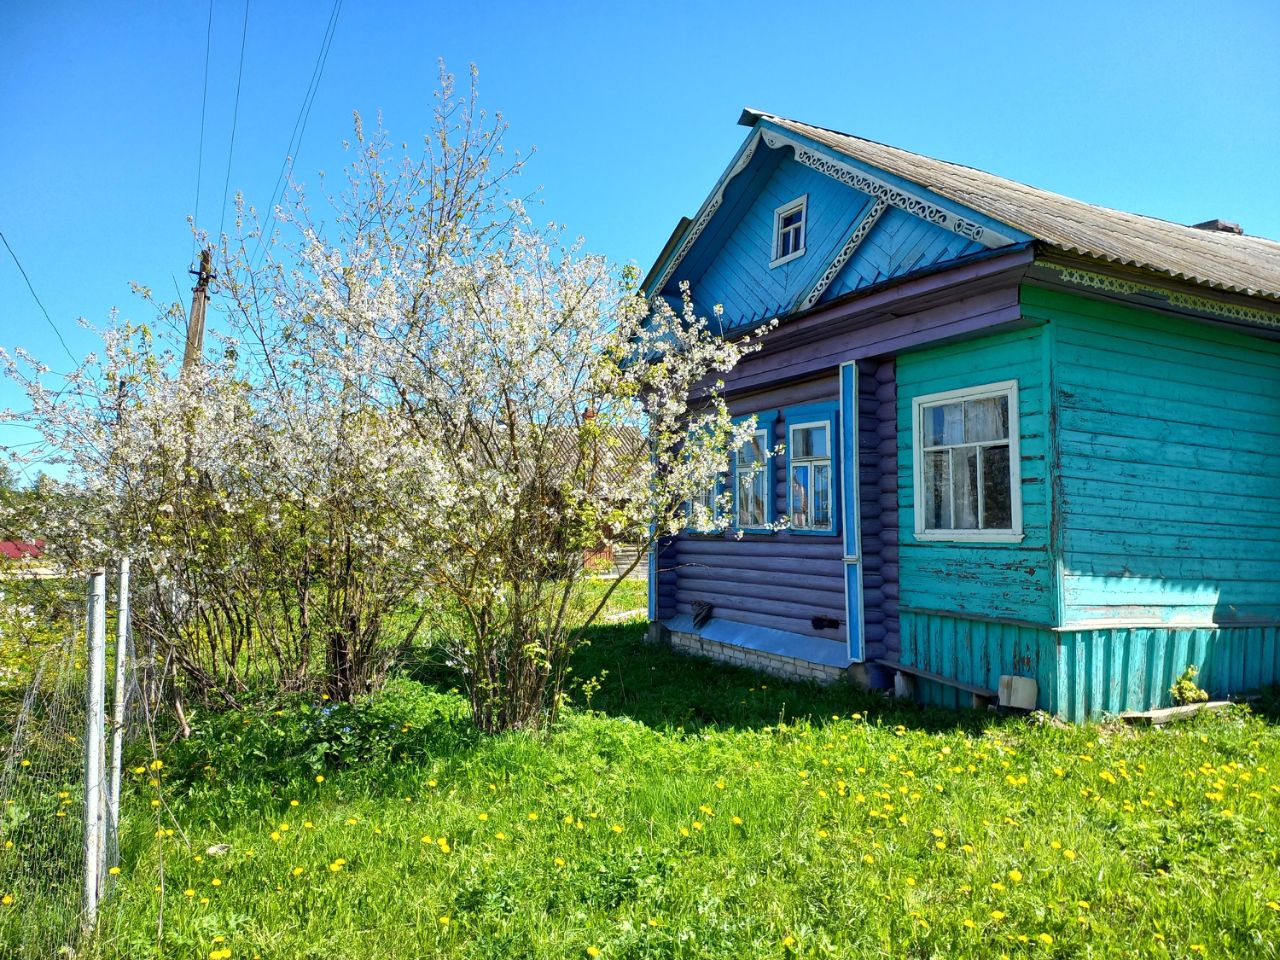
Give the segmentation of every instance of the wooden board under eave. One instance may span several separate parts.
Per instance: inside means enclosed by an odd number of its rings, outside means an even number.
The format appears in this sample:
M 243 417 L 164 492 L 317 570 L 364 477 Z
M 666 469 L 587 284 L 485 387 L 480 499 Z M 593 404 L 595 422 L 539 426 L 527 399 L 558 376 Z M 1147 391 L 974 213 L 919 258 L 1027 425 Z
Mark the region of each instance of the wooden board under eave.
M 896 360 L 898 448 L 898 519 L 901 604 L 906 607 L 1051 626 L 1055 623 L 1054 567 L 1050 549 L 1050 508 L 1046 469 L 1049 425 L 1044 356 L 1044 327 L 1038 326 L 902 354 Z M 914 534 L 912 399 L 918 396 L 1014 379 L 1018 381 L 1021 479 L 1024 539 L 1017 543 L 917 541 Z
M 1057 414 L 1057 463 L 1062 560 L 1062 624 L 1135 625 L 1280 624 L 1280 344 L 1229 330 L 1061 292 L 1026 286 L 1020 292 L 1024 313 L 1051 324 L 1053 331 L 1053 388 Z

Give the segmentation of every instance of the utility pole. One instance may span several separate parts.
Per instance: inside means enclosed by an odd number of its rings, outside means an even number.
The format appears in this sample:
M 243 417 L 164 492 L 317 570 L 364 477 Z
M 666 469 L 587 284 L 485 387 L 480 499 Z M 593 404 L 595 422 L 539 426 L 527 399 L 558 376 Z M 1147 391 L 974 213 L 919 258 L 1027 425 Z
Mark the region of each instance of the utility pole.
M 192 304 L 188 319 L 187 334 L 183 363 L 184 372 L 199 362 L 202 354 L 209 283 L 215 278 L 212 268 L 212 248 L 206 247 L 201 252 L 199 269 L 189 271 L 197 280 L 193 293 Z

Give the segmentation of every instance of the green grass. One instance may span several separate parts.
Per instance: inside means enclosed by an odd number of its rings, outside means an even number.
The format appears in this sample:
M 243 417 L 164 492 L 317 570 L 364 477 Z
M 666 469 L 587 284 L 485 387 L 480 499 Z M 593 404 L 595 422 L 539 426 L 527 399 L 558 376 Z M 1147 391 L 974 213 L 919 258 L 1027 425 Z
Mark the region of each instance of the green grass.
M 1280 930 L 1280 734 L 1269 720 L 1238 710 L 1160 730 L 1084 727 L 904 708 L 851 689 L 792 685 L 644 646 L 642 623 L 600 627 L 575 662 L 575 703 L 552 734 L 482 738 L 471 731 L 451 675 L 428 664 L 355 709 L 293 702 L 279 711 L 196 717 L 194 739 L 165 751 L 157 817 L 135 816 L 96 950 L 100 957 L 200 957 L 228 949 L 230 958 L 588 957 L 621 958 L 874 957 L 1277 957 Z M 146 809 L 149 772 L 135 775 L 131 803 Z M 613 604 L 625 610 L 642 604 L 628 593 Z

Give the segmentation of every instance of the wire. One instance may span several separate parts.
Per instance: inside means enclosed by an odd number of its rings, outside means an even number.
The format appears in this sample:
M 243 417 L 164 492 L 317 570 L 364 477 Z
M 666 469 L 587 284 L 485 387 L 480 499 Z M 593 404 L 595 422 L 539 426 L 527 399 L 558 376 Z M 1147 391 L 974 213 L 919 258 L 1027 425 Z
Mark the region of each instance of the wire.
M 219 238 L 221 239 L 225 224 L 225 215 L 227 198 L 234 151 L 244 61 L 245 43 L 247 36 L 247 28 L 249 13 L 249 0 L 245 0 L 245 5 L 236 92 L 226 173 L 225 179 L 219 230 Z
M 343 0 L 334 0 L 315 66 L 296 119 L 277 178 L 270 197 L 268 225 L 259 236 L 253 259 L 255 269 L 266 248 L 266 239 L 270 234 L 276 220 L 277 192 L 283 197 L 283 184 L 286 172 L 296 160 L 300 151 L 309 117 L 323 74 L 336 29 Z
M 43 313 L 49 325 L 55 334 L 73 364 L 78 362 L 68 346 L 59 329 L 52 319 L 48 311 L 36 292 L 25 270 L 4 234 L 0 230 L 0 239 L 8 251 L 26 283 L 31 294 Z
M 208 96 L 208 83 L 210 56 L 212 18 L 213 14 L 213 0 L 210 0 L 206 33 L 206 50 L 205 54 L 203 87 L 196 188 L 193 221 L 193 227 L 199 229 L 199 213 L 202 179 L 203 149 Z M 193 232 L 192 242 L 193 260 L 196 249 L 196 238 Z

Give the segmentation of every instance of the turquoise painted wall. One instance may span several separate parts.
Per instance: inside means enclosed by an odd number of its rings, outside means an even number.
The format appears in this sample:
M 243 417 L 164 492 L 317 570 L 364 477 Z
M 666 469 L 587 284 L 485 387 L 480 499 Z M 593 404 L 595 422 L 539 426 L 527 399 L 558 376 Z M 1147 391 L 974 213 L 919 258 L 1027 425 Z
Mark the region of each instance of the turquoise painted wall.
M 996 690 L 1000 674 L 1013 674 L 1037 680 L 1039 708 L 1074 721 L 1171 705 L 1169 689 L 1189 663 L 1199 667 L 1198 683 L 1217 697 L 1226 697 L 1280 682 L 1280 626 L 1200 628 L 1117 628 L 1090 630 L 1055 630 L 904 611 L 901 622 L 902 638 L 901 661 L 932 672 Z M 921 680 L 916 683 L 917 698 L 926 703 L 953 708 L 969 706 L 969 694 L 939 683 Z
M 1047 354 L 1043 327 L 1032 327 L 897 356 L 899 533 L 901 601 L 904 608 L 963 613 L 1051 626 L 1055 623 L 1056 603 L 1050 548 L 1050 513 L 1047 495 Z M 1024 539 L 1019 543 L 985 543 L 917 542 L 914 535 L 911 414 L 913 397 L 1013 379 L 1018 381 Z
M 1024 315 L 1049 322 L 1053 388 L 1057 412 L 1057 475 L 1063 624 L 1183 624 L 1280 623 L 1280 345 L 1221 328 L 1024 285 L 1022 293 Z
M 724 304 L 726 322 L 730 327 L 787 313 L 800 296 L 807 292 L 838 252 L 860 212 L 871 204 L 868 196 L 792 160 L 788 148 L 732 227 L 725 233 L 704 271 L 699 275 L 689 277 L 698 304 Z M 780 206 L 807 194 L 808 199 L 805 255 L 771 269 L 775 210 Z M 698 244 L 712 242 L 705 234 Z

